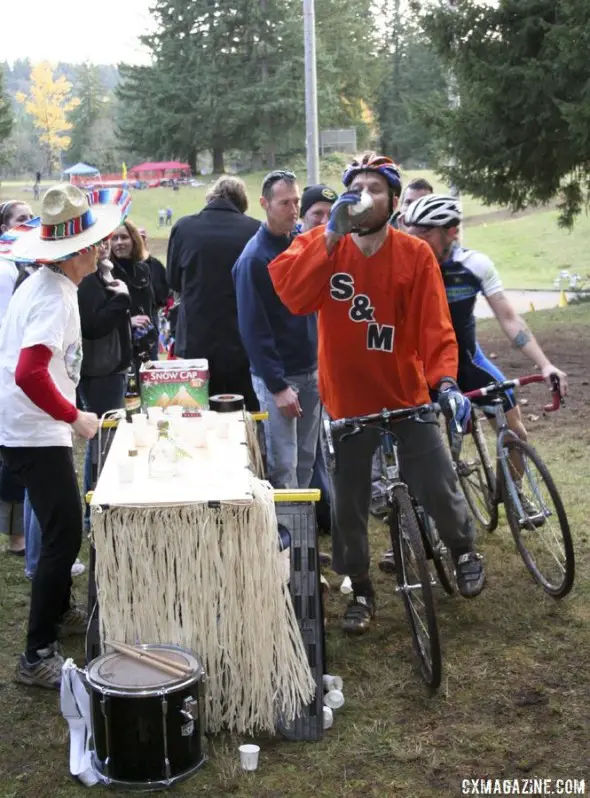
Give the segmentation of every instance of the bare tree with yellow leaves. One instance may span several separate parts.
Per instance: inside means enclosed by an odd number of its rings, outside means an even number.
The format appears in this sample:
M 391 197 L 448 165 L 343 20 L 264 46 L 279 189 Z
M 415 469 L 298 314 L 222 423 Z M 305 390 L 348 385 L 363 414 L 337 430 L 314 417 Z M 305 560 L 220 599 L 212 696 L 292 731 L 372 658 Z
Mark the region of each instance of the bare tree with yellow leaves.
M 34 125 L 38 132 L 40 145 L 45 153 L 48 173 L 51 174 L 60 161 L 60 153 L 69 147 L 71 140 L 67 133 L 73 126 L 67 119 L 67 114 L 79 105 L 79 99 L 71 96 L 71 85 L 63 75 L 55 80 L 52 65 L 47 62 L 40 62 L 33 67 L 31 74 L 31 85 L 28 95 L 19 92 L 16 97 L 19 102 L 23 103 L 26 110 L 33 117 Z

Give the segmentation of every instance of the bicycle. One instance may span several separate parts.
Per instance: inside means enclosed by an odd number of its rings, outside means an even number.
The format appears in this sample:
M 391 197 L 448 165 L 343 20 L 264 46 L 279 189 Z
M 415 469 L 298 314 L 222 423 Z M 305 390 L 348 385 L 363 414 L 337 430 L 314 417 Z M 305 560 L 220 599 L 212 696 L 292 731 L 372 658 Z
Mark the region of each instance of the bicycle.
M 575 561 L 573 544 L 567 517 L 562 501 L 548 468 L 534 448 L 509 429 L 500 394 L 516 387 L 545 381 L 541 375 L 529 375 L 521 378 L 490 383 L 487 387 L 464 393 L 470 400 L 491 396 L 491 402 L 484 406 L 472 406 L 470 436 L 476 451 L 466 451 L 465 447 L 452 453 L 457 474 L 466 499 L 475 517 L 488 532 L 497 529 L 499 504 L 504 504 L 508 522 L 518 551 L 533 578 L 548 594 L 557 599 L 568 595 L 573 585 L 575 574 Z M 497 467 L 495 472 L 482 428 L 483 413 L 495 420 Z M 544 407 L 546 412 L 556 411 L 562 403 L 559 382 L 555 377 L 552 389 L 552 402 Z
M 449 551 L 442 542 L 434 525 L 411 494 L 398 467 L 388 467 L 387 483 L 388 524 L 394 556 L 396 583 L 395 592 L 401 594 L 410 628 L 414 650 L 418 658 L 422 678 L 431 689 L 437 689 L 441 683 L 442 660 L 432 587 L 437 584 L 431 575 L 427 560 L 432 560 L 440 584 L 450 596 L 455 592 L 454 565 Z M 421 420 L 424 415 L 441 412 L 439 404 L 433 403 L 400 410 L 384 410 L 378 413 L 332 421 L 324 420 L 324 430 L 327 465 L 330 470 L 337 468 L 336 455 L 332 433 L 348 430 L 341 435 L 340 443 L 344 443 L 348 437 L 358 434 L 367 426 L 376 427 L 395 436 L 395 422 L 404 419 Z

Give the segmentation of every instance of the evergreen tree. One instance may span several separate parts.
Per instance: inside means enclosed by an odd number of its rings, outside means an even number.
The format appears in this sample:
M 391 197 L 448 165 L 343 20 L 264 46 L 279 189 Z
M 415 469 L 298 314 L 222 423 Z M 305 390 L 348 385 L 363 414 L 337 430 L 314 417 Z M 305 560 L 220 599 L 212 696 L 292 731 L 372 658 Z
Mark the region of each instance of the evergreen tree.
M 87 63 L 76 68 L 74 88 L 80 102 L 71 114 L 69 120 L 72 124 L 71 142 L 67 155 L 72 164 L 80 161 L 91 160 L 86 151 L 89 145 L 91 133 L 94 125 L 107 110 L 107 101 L 105 88 L 101 80 L 99 68 Z
M 421 165 L 430 161 L 434 155 L 432 131 L 429 122 L 448 106 L 448 87 L 442 62 L 420 30 L 414 17 L 404 10 L 399 0 L 387 4 L 388 18 L 387 33 L 381 50 L 384 68 L 380 83 L 376 108 L 379 121 L 381 150 L 402 164 L 413 163 Z
M 487 201 L 521 208 L 531 203 L 545 202 L 559 194 L 562 199 L 562 224 L 570 226 L 589 198 L 590 164 L 590 3 L 586 0 L 502 0 L 496 5 L 483 5 L 475 0 L 456 0 L 451 9 L 444 7 L 426 14 L 425 25 L 429 36 L 447 65 L 454 73 L 461 103 L 438 117 L 440 171 L 461 189 Z M 454 159 L 449 165 L 451 146 Z

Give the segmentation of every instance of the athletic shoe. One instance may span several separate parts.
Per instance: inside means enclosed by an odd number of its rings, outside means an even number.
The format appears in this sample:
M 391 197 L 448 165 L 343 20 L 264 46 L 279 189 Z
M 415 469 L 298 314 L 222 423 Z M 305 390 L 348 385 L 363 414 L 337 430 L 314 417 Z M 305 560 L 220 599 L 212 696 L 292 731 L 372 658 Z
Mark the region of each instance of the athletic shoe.
M 474 551 L 458 554 L 453 553 L 453 559 L 455 563 L 457 585 L 459 592 L 463 597 L 472 598 L 480 594 L 484 588 L 486 579 L 483 564 L 482 556 Z
M 21 654 L 16 668 L 15 677 L 16 681 L 23 684 L 59 690 L 61 683 L 61 675 L 64 659 L 59 652 L 56 642 L 46 648 L 37 650 L 38 658 L 35 662 L 29 662 L 25 653 Z
M 71 571 L 71 576 L 74 577 L 82 575 L 85 571 L 85 565 L 77 558 L 72 566 Z
M 370 596 L 354 595 L 347 607 L 341 622 L 341 627 L 345 632 L 353 634 L 362 634 L 368 630 L 371 622 L 375 615 L 375 605 L 374 596 Z
M 387 550 L 389 551 L 384 552 L 378 564 L 379 569 L 383 572 L 389 574 L 395 574 L 395 567 L 394 554 L 392 549 Z
M 521 526 L 526 527 L 532 525 L 537 528 L 542 527 L 545 523 L 545 516 L 531 500 L 520 491 L 518 491 L 518 495 L 525 517 Z
M 76 606 L 72 606 L 62 617 L 58 627 L 58 636 L 61 638 L 73 636 L 81 634 L 82 635 L 86 634 L 88 625 L 88 616 L 86 611 Z

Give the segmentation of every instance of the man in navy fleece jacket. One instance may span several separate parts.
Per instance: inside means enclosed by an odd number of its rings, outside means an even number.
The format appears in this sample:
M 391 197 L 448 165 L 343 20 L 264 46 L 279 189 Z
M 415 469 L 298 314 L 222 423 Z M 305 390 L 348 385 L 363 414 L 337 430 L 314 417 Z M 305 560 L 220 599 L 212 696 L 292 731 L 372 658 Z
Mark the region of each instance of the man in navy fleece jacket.
M 251 366 L 254 388 L 261 406 L 269 415 L 265 428 L 269 480 L 275 488 L 304 488 L 309 486 L 313 470 L 319 433 L 320 405 L 317 377 L 317 333 L 315 316 L 295 316 L 288 311 L 276 294 L 268 272 L 268 264 L 290 245 L 298 217 L 300 194 L 294 173 L 278 170 L 267 175 L 262 186 L 261 205 L 266 213 L 266 220 L 246 246 L 232 270 L 236 287 L 239 329 Z

